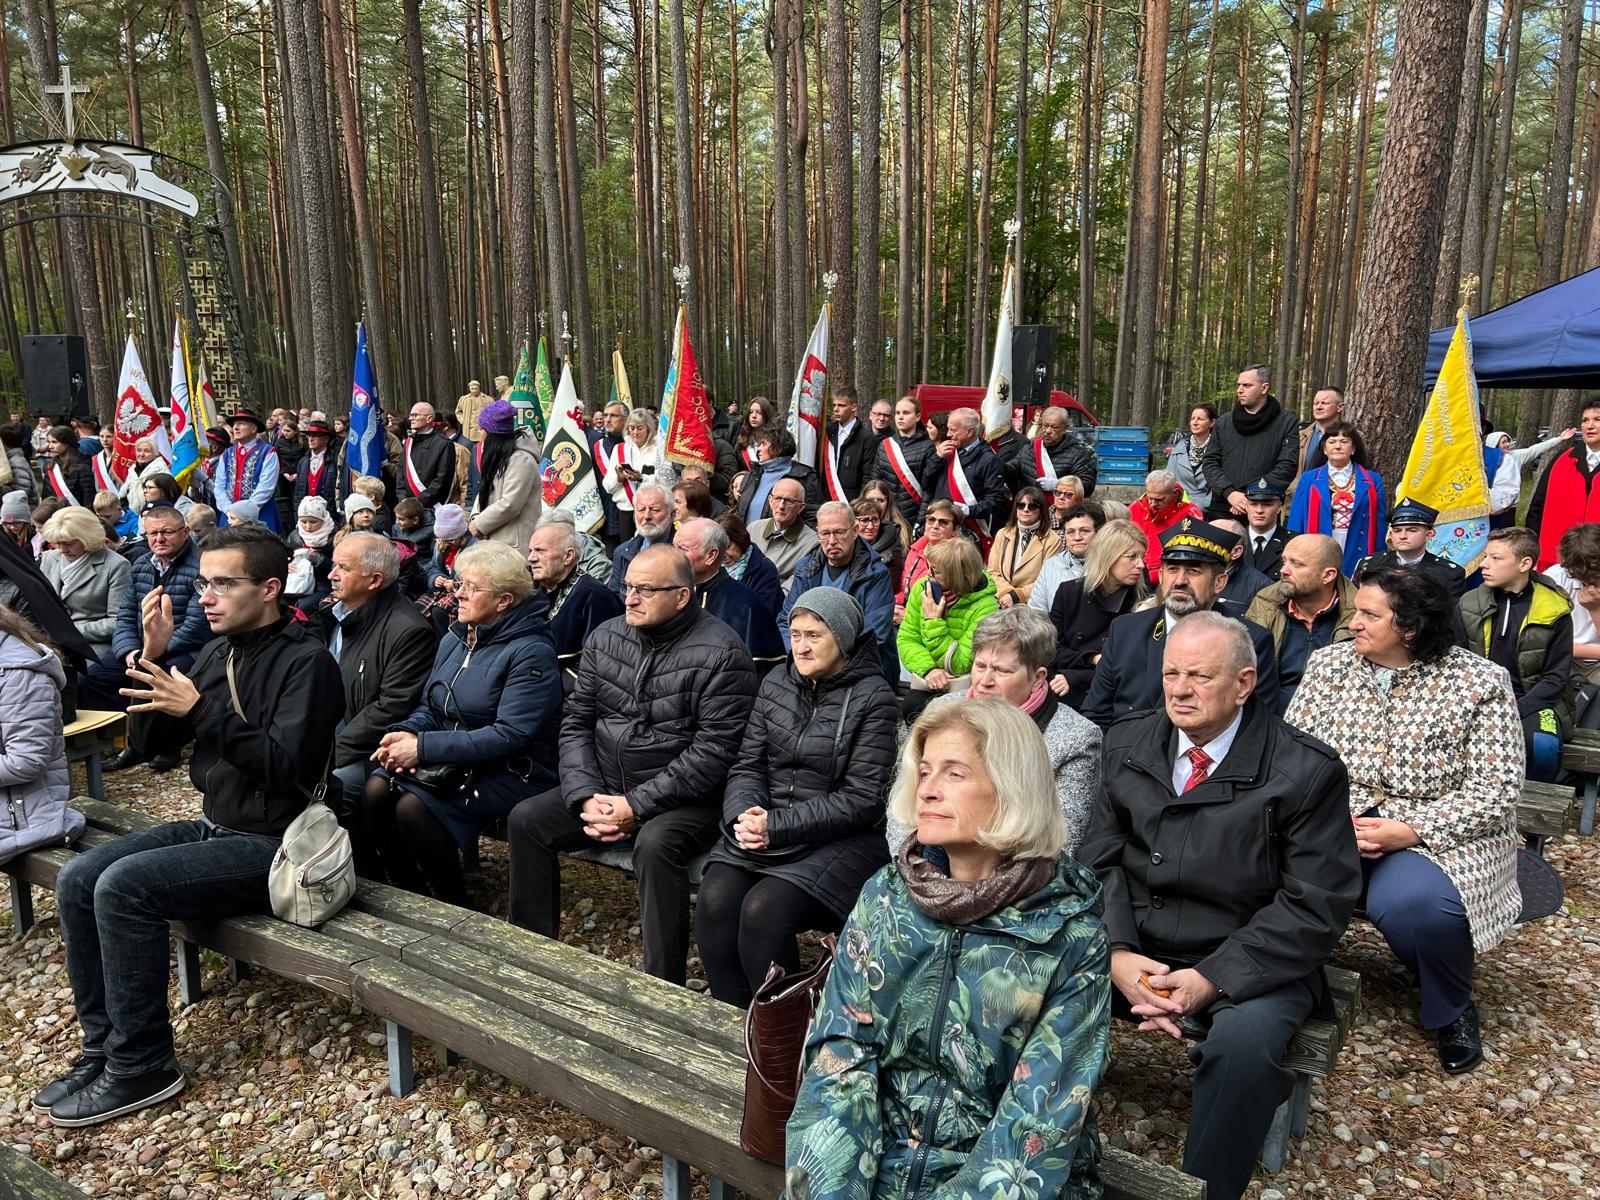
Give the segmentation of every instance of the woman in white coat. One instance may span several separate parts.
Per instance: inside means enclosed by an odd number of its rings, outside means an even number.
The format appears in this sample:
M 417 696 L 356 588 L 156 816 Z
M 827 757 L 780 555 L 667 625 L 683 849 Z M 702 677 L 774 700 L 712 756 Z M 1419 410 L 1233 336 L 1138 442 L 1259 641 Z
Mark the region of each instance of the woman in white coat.
M 541 463 L 537 444 L 529 433 L 517 429 L 515 407 L 507 401 L 497 400 L 483 407 L 477 423 L 484 436 L 474 449 L 479 456 L 479 486 L 468 530 L 477 540 L 504 543 L 524 556 L 541 512 Z

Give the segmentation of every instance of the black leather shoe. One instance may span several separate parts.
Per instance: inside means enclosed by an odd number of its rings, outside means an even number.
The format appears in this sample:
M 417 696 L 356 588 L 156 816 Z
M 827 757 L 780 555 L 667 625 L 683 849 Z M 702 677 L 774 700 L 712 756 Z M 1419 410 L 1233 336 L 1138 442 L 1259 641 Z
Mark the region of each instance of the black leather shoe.
M 51 1082 L 34 1097 L 32 1104 L 35 1112 L 48 1113 L 54 1105 L 86 1087 L 100 1077 L 104 1070 L 106 1062 L 104 1056 L 81 1056 L 67 1073 Z
M 130 745 L 114 757 L 102 762 L 102 771 L 107 772 L 117 772 L 139 765 L 147 761 L 146 757 Z
M 1474 1004 L 1469 1003 L 1465 1011 L 1451 1024 L 1438 1031 L 1438 1051 L 1441 1063 L 1447 1073 L 1454 1075 L 1469 1072 L 1483 1061 L 1482 1045 L 1477 1011 Z
M 184 1074 L 176 1068 L 165 1068 L 128 1078 L 120 1078 L 104 1073 L 83 1089 L 57 1102 L 50 1110 L 49 1117 L 54 1125 L 71 1128 L 88 1126 L 120 1118 L 163 1102 L 182 1091 L 186 1083 Z
M 182 761 L 178 755 L 156 755 L 149 760 L 149 765 L 152 771 L 158 773 L 164 773 L 178 767 Z

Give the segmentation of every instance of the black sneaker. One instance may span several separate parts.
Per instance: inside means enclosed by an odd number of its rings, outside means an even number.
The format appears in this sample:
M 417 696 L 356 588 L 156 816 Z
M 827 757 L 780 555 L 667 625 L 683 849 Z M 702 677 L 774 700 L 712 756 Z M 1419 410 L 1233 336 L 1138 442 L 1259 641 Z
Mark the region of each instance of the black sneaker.
M 102 770 L 106 772 L 117 772 L 140 765 L 147 761 L 146 757 L 130 745 L 113 757 L 102 761 Z
M 52 1081 L 34 1097 L 32 1104 L 34 1111 L 47 1114 L 54 1105 L 81 1090 L 99 1078 L 105 1069 L 106 1059 L 102 1056 L 85 1056 L 80 1057 L 66 1074 Z
M 1477 1010 L 1470 1002 L 1465 1011 L 1451 1024 L 1438 1031 L 1438 1051 L 1442 1067 L 1450 1074 L 1457 1075 L 1470 1071 L 1483 1061 L 1482 1047 Z
M 104 1073 L 86 1087 L 56 1103 L 49 1112 L 51 1122 L 58 1126 L 73 1128 L 94 1125 L 122 1117 L 165 1101 L 183 1090 L 187 1080 L 180 1069 L 165 1068 L 128 1078 L 120 1078 Z

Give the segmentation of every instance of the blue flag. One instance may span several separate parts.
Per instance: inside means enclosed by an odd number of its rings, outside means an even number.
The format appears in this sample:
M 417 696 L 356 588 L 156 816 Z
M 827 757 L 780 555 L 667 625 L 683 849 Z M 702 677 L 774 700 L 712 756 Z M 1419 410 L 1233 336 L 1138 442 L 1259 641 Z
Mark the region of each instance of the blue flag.
M 364 323 L 358 323 L 347 450 L 347 465 L 355 475 L 378 476 L 385 458 L 386 438 L 379 407 L 379 397 L 367 348 Z

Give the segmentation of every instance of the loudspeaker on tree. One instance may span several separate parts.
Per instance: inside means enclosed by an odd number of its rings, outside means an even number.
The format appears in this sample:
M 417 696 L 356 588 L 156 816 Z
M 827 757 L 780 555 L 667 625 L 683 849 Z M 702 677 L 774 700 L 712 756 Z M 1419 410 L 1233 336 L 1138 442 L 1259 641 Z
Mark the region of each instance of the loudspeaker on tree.
M 35 335 L 22 338 L 22 364 L 28 413 L 30 417 L 67 418 L 88 411 L 88 373 L 85 340 L 80 335 Z
M 1020 325 L 1013 328 L 1012 355 L 1013 403 L 1031 408 L 1049 405 L 1052 388 L 1053 355 L 1055 338 L 1054 325 Z

